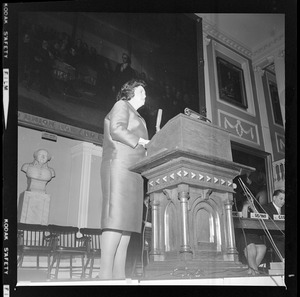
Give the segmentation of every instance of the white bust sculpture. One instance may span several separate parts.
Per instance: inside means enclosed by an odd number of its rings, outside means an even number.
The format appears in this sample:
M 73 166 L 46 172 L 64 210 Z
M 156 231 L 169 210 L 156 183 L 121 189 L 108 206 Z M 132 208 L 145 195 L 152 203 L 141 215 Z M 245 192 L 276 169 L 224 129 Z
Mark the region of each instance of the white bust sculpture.
M 48 167 L 48 162 L 51 158 L 51 157 L 48 151 L 44 149 L 39 149 L 33 153 L 34 159 L 33 163 L 27 163 L 22 166 L 21 170 L 26 173 L 28 180 L 28 191 L 44 193 L 46 192 L 46 186 L 49 181 L 55 176 L 55 172 L 53 168 Z

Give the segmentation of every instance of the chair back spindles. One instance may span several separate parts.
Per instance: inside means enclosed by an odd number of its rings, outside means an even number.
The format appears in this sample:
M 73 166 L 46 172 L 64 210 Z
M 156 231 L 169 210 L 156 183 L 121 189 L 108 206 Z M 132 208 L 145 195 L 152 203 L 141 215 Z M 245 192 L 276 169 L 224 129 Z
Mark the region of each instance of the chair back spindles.
M 39 264 L 39 256 L 44 255 L 48 256 L 48 273 L 47 277 L 50 278 L 52 268 L 56 262 L 55 274 L 54 277 L 57 278 L 60 267 L 60 260 L 66 257 L 70 258 L 70 278 L 72 278 L 73 271 L 72 262 L 74 257 L 80 256 L 82 264 L 81 266 L 82 270 L 81 277 L 85 277 L 85 270 L 90 262 L 90 270 L 89 274 L 91 278 L 95 258 L 100 258 L 101 254 L 100 244 L 101 240 L 101 229 L 83 228 L 79 229 L 78 227 L 70 226 L 64 226 L 51 224 L 46 226 L 45 225 L 18 223 L 18 264 L 21 268 L 24 255 L 33 255 L 37 256 L 37 268 Z M 84 261 L 85 256 L 87 260 L 85 265 Z M 52 261 L 49 260 L 52 255 Z
M 50 276 L 50 257 L 52 256 L 53 248 L 52 242 L 48 238 L 50 233 L 47 225 L 19 223 L 18 224 L 18 260 L 17 262 L 19 267 L 22 267 L 24 256 L 36 256 L 36 265 L 39 270 L 39 256 L 47 256 L 48 262 L 47 260 L 48 267 L 47 265 L 48 271 L 47 278 L 51 277 Z

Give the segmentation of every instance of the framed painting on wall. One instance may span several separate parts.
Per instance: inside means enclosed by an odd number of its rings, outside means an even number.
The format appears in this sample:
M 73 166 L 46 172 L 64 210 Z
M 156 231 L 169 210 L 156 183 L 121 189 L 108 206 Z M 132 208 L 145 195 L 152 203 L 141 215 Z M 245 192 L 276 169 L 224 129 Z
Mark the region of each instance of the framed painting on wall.
M 216 57 L 217 65 L 217 74 L 218 80 L 219 98 L 225 101 L 242 108 L 246 110 L 248 106 L 247 102 L 243 69 L 239 67 L 220 57 Z
M 117 13 L 49 11 L 26 11 L 19 14 L 18 31 L 18 121 L 20 125 L 80 140 L 102 144 L 104 118 L 115 102 L 118 89 L 114 87 L 117 66 L 121 65 L 125 53 L 129 58 L 133 74 L 131 78 L 144 79 L 147 84 L 146 92 L 147 96 L 146 105 L 138 111 L 146 119 L 150 137 L 155 131 L 155 122 L 158 109 L 163 109 L 162 125 L 187 107 L 199 112 L 199 92 L 197 58 L 198 42 L 197 27 L 199 22 L 193 14 Z

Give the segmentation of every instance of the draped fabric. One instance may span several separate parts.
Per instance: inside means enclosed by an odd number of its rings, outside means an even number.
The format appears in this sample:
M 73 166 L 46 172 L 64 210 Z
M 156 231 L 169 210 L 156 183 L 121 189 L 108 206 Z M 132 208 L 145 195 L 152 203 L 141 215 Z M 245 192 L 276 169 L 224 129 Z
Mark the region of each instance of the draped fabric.
M 101 227 L 103 229 L 107 228 L 141 233 L 142 219 L 142 213 L 144 196 L 143 189 L 143 179 L 140 174 L 132 172 L 128 169 L 144 158 L 146 154 L 145 148 L 137 143 L 140 138 L 148 139 L 148 134 L 145 122 L 138 112 L 133 108 L 129 102 L 121 100 L 116 102 L 109 114 L 105 117 L 104 124 L 103 157 L 101 167 L 101 178 L 103 198 L 102 210 Z

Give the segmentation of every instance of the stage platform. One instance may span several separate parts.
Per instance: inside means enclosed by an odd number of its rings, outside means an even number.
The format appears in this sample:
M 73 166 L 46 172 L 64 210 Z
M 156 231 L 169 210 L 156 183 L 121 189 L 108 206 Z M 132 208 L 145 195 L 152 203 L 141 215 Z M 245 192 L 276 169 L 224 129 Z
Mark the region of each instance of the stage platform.
M 165 285 L 174 286 L 182 285 L 185 286 L 236 286 L 285 286 L 284 275 L 269 275 L 261 274 L 257 276 L 247 276 L 247 269 L 242 269 L 234 271 L 217 271 L 213 274 L 208 274 L 205 276 L 204 272 L 201 274 L 188 275 L 185 271 L 177 271 L 178 273 L 169 278 L 165 276 L 161 279 L 147 279 L 143 277 L 137 278 L 128 278 L 124 280 L 100 280 L 96 278 L 97 274 L 96 272 L 91 279 L 80 279 L 79 275 L 70 280 L 67 272 L 60 273 L 58 279 L 53 279 L 47 280 L 46 275 L 46 271 L 42 269 L 24 268 L 18 268 L 18 279 L 17 286 L 97 286 L 167 286 Z

